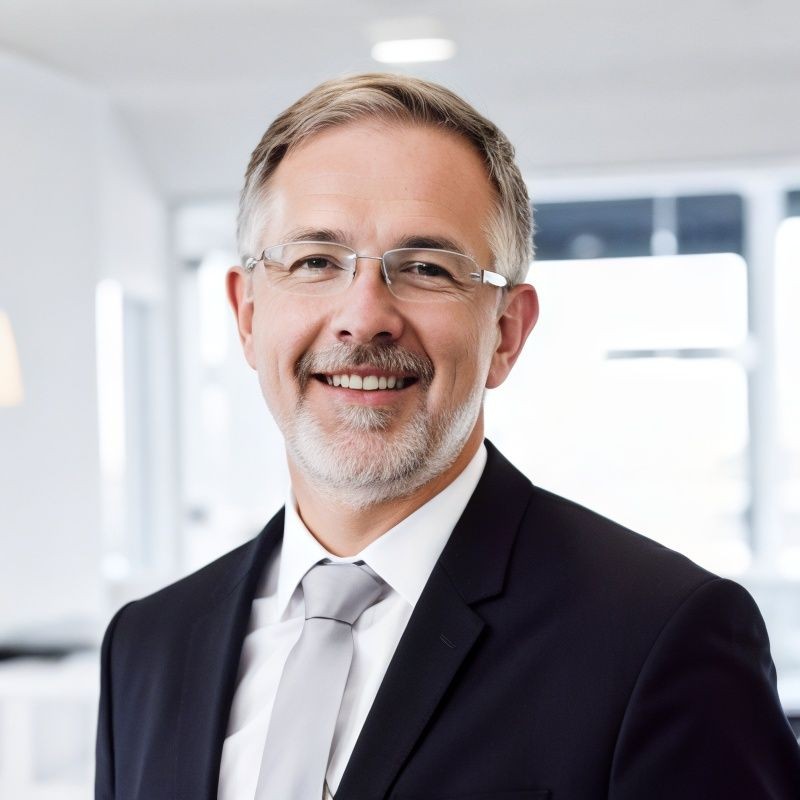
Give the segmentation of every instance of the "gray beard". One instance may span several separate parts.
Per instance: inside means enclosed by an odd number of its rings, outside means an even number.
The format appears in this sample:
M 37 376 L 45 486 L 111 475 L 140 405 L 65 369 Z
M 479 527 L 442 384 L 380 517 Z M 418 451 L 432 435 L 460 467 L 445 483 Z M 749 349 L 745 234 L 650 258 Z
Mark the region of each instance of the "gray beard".
M 483 389 L 479 387 L 459 406 L 432 416 L 424 406 L 429 379 L 415 389 L 420 393 L 419 406 L 402 428 L 391 433 L 387 433 L 396 412 L 389 408 L 375 408 L 353 405 L 338 410 L 335 430 L 331 433 L 325 432 L 308 405 L 303 391 L 296 407 L 295 414 L 282 425 L 288 453 L 318 492 L 335 502 L 357 510 L 407 496 L 449 469 L 462 451 L 476 423 L 483 400 Z
M 348 345 L 340 343 L 318 352 L 305 354 L 296 365 L 296 374 L 300 387 L 300 397 L 292 417 L 279 420 L 286 442 L 287 452 L 317 492 L 336 503 L 359 509 L 407 496 L 447 470 L 461 453 L 476 423 L 483 400 L 483 388 L 477 385 L 463 404 L 431 416 L 425 402 L 434 372 L 430 359 L 395 345 Z M 389 433 L 396 411 L 391 408 L 377 408 L 354 405 L 338 408 L 333 432 L 326 432 L 308 406 L 305 392 L 314 374 L 346 372 L 346 366 L 368 365 L 391 372 L 417 375 L 418 406 L 403 427 Z

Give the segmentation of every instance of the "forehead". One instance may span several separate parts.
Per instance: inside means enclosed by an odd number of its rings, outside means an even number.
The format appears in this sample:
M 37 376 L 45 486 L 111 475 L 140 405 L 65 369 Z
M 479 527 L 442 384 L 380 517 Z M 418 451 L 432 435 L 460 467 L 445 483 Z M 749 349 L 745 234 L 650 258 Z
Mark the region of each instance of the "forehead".
M 270 180 L 270 208 L 264 235 L 272 243 L 298 228 L 347 230 L 354 238 L 353 244 L 391 247 L 393 240 L 414 235 L 444 235 L 483 259 L 488 255 L 484 229 L 494 206 L 495 193 L 480 155 L 468 141 L 451 132 L 431 127 L 369 120 L 347 124 L 316 134 L 285 156 Z

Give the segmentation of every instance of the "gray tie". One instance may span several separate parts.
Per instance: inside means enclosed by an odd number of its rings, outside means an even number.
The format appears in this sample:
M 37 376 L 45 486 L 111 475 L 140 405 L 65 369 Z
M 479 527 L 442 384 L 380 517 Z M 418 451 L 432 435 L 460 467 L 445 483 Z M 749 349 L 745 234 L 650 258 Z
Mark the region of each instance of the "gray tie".
M 355 564 L 319 563 L 301 579 L 305 602 L 305 622 L 300 638 L 289 654 L 281 676 L 269 724 L 256 791 L 255 800 L 319 800 L 322 796 L 335 726 L 351 664 L 353 651 L 352 626 L 364 610 L 380 598 L 385 584 Z

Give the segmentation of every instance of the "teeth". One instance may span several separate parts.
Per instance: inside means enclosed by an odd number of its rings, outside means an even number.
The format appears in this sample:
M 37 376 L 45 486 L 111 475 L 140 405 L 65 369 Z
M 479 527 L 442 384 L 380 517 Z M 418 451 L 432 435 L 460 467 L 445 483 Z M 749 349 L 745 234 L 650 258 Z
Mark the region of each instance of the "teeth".
M 362 376 L 354 374 L 324 375 L 327 384 L 332 386 L 369 391 L 392 389 L 402 389 L 406 385 L 407 379 L 393 376 L 378 376 L 374 375 Z

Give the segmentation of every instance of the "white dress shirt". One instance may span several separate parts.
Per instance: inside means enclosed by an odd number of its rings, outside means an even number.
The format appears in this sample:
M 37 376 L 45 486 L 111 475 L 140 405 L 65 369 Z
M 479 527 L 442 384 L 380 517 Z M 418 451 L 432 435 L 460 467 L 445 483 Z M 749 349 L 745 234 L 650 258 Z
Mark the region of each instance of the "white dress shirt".
M 387 668 L 408 621 L 431 572 L 477 484 L 486 463 L 486 450 L 483 445 L 459 476 L 435 497 L 352 557 L 340 558 L 328 552 L 310 533 L 298 515 L 292 493 L 286 505 L 283 541 L 266 566 L 252 605 L 250 621 L 241 654 L 237 683 L 222 753 L 217 800 L 251 800 L 255 794 L 264 743 L 281 674 L 289 653 L 301 634 L 304 621 L 304 601 L 300 581 L 308 570 L 322 559 L 345 563 L 362 561 L 387 583 L 387 593 L 379 602 L 366 610 L 353 626 L 354 648 L 353 660 L 336 725 L 326 779 L 330 791 L 335 793 Z

